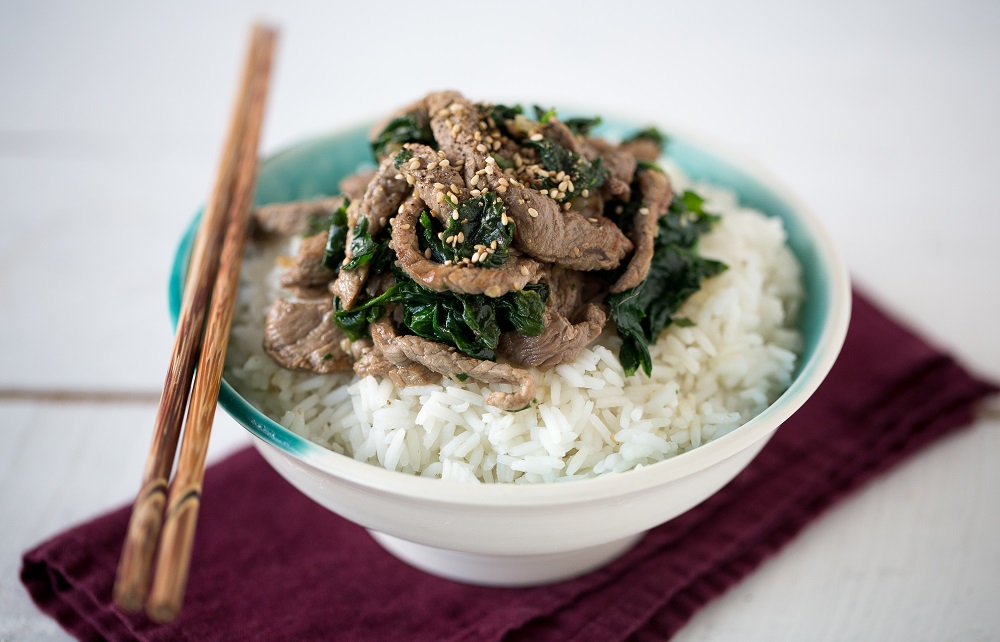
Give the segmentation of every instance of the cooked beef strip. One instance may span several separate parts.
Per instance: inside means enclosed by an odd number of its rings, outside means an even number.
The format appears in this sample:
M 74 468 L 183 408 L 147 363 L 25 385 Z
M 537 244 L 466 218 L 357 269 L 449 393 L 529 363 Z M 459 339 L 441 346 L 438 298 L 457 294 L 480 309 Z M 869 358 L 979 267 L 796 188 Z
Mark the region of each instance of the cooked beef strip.
M 255 235 L 295 236 L 307 232 L 312 222 L 317 219 L 326 217 L 342 205 L 344 199 L 340 196 L 333 196 L 314 199 L 264 205 L 254 209 L 252 218 Z
M 539 336 L 528 337 L 514 331 L 502 333 L 498 349 L 498 353 L 521 365 L 547 370 L 561 364 L 572 362 L 587 345 L 599 336 L 607 319 L 604 309 L 593 303 L 585 303 L 590 288 L 588 282 L 596 280 L 586 273 L 555 267 L 542 277 L 549 286 L 549 296 L 544 314 L 544 330 Z
M 292 301 L 277 299 L 266 316 L 263 345 L 264 349 L 274 360 L 285 368 L 310 370 L 322 374 L 351 369 L 354 358 L 344 350 L 347 339 L 342 330 L 333 323 L 333 303 L 330 298 L 320 300 Z
M 429 259 L 420 251 L 417 229 L 419 215 L 425 204 L 415 193 L 402 206 L 398 215 L 393 219 L 391 244 L 397 255 L 399 266 L 414 280 L 425 287 L 437 291 L 447 290 L 464 294 L 484 294 L 491 297 L 499 297 L 508 292 L 522 289 L 535 278 L 541 265 L 537 262 L 512 252 L 507 261 L 498 268 L 457 265 L 445 265 Z
M 376 175 L 376 170 L 354 173 L 340 181 L 339 188 L 342 194 L 352 201 L 359 200 L 363 198 L 371 181 Z
M 577 270 L 603 270 L 615 268 L 632 248 L 632 244 L 613 221 L 602 216 L 589 218 L 573 210 L 564 211 L 554 200 L 532 189 L 510 185 L 501 194 L 509 215 L 515 222 L 514 245 L 536 259 Z M 498 180 L 491 176 L 491 185 Z M 530 210 L 537 214 L 533 217 Z
M 336 276 L 335 272 L 324 265 L 323 261 L 327 239 L 327 233 L 320 233 L 304 238 L 301 242 L 297 254 L 292 263 L 291 267 L 280 277 L 280 285 L 285 288 L 296 290 L 298 295 L 303 298 L 316 298 L 326 292 L 327 286 Z
M 373 341 L 376 349 L 389 361 L 397 365 L 405 365 L 411 362 L 416 362 L 433 371 L 457 381 L 463 376 L 484 383 L 495 383 L 510 384 L 517 387 L 517 391 L 512 393 L 495 391 L 486 396 L 486 403 L 505 410 L 518 410 L 526 407 L 534 397 L 536 382 L 530 372 L 510 365 L 480 360 L 462 355 L 454 347 L 431 341 L 415 335 L 398 335 L 389 318 L 383 318 L 370 326 Z
M 576 359 L 584 348 L 600 335 L 607 320 L 607 313 L 597 304 L 589 303 L 582 307 L 578 314 L 568 318 L 548 306 L 544 313 L 544 330 L 539 336 L 529 337 L 513 331 L 505 332 L 501 336 L 497 352 L 514 362 L 543 370 L 548 370 L 565 363 L 570 363 Z
M 619 293 L 636 286 L 648 276 L 651 261 L 654 251 L 654 239 L 658 230 L 658 221 L 668 210 L 672 197 L 671 185 L 667 176 L 659 171 L 648 169 L 641 169 L 637 174 L 638 187 L 641 193 L 642 205 L 635 215 L 629 236 L 634 244 L 635 250 L 624 272 L 610 288 L 611 293 Z
M 455 208 L 450 202 L 460 203 L 470 198 L 464 178 L 445 156 L 444 151 L 440 153 L 425 145 L 416 143 L 408 143 L 403 147 L 411 152 L 412 158 L 401 165 L 397 172 L 406 178 L 406 183 L 411 184 L 416 192 L 428 206 L 429 212 L 446 226 Z
M 631 154 L 638 160 L 652 163 L 658 160 L 662 152 L 661 147 L 654 141 L 648 138 L 638 138 L 631 141 L 622 143 L 619 148 L 625 152 Z
M 476 140 L 477 131 L 481 135 L 480 125 L 482 121 L 477 107 L 456 91 L 443 91 L 430 94 L 426 98 L 431 128 L 440 150 L 445 152 L 451 163 L 463 162 L 463 170 L 467 186 L 473 188 L 473 176 L 486 167 L 486 153 L 476 148 L 483 143 Z
M 426 385 L 440 382 L 441 375 L 416 362 L 410 362 L 403 365 L 398 365 L 386 359 L 380 352 L 373 350 L 364 354 L 353 366 L 355 373 L 360 377 L 371 376 L 378 377 L 388 377 L 399 388 L 415 385 Z
M 630 153 L 600 138 L 588 138 L 582 147 L 587 160 L 593 160 L 598 157 L 602 158 L 603 165 L 608 169 L 609 175 L 602 188 L 608 198 L 614 196 L 625 202 L 629 201 L 631 192 L 630 187 L 633 181 L 637 166 L 635 157 Z
M 400 173 L 394 166 L 392 158 L 386 158 L 381 163 L 373 179 L 368 185 L 358 209 L 353 212 L 355 218 L 351 219 L 352 209 L 348 208 L 348 221 L 352 231 L 359 217 L 367 217 L 368 223 L 368 231 L 373 237 L 386 227 L 390 218 L 394 216 L 400 205 L 412 191 L 412 187 L 404 180 L 395 178 Z M 351 242 L 348 237 L 348 247 Z

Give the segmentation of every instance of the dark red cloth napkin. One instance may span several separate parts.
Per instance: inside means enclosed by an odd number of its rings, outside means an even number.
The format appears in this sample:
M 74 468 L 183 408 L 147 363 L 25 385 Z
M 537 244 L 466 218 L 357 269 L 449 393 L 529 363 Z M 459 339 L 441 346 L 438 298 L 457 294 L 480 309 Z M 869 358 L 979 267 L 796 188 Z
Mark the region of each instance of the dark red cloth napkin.
M 553 585 L 527 589 L 494 589 L 468 586 L 432 577 L 405 565 L 381 549 L 364 530 L 312 503 L 286 483 L 250 448 L 208 469 L 186 603 L 179 621 L 158 627 L 140 616 L 125 615 L 111 605 L 112 582 L 129 513 L 126 507 L 55 537 L 24 555 L 21 577 L 38 606 L 80 639 L 207 640 L 265 639 L 482 641 L 506 639 L 583 640 L 663 640 L 678 630 L 696 610 L 742 578 L 796 534 L 823 509 L 926 444 L 972 421 L 977 402 L 998 388 L 967 373 L 958 363 L 892 320 L 863 297 L 856 295 L 848 338 L 835 368 L 813 398 L 782 427 L 750 466 L 722 491 L 691 511 L 654 530 L 621 559 L 585 577 Z

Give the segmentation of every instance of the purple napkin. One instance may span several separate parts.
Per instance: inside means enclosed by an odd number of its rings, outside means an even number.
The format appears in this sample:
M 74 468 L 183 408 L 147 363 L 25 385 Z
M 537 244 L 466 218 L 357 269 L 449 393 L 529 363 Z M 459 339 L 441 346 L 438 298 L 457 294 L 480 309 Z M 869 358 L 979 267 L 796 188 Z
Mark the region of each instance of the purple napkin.
M 184 612 L 174 624 L 162 626 L 112 607 L 111 587 L 129 513 L 126 507 L 59 535 L 24 555 L 21 578 L 37 605 L 80 639 L 199 640 L 266 639 L 479 641 L 509 639 L 582 640 L 663 640 L 679 630 L 696 610 L 744 577 L 832 503 L 928 443 L 972 421 L 977 403 L 998 388 L 980 379 L 888 317 L 862 296 L 855 295 L 853 319 L 841 357 L 816 395 L 782 427 L 751 465 L 723 490 L 693 510 L 650 532 L 637 547 L 609 566 L 575 580 L 530 589 L 494 589 L 468 586 L 425 575 L 384 552 L 362 529 L 312 503 L 280 478 L 252 449 L 244 450 L 208 469 Z

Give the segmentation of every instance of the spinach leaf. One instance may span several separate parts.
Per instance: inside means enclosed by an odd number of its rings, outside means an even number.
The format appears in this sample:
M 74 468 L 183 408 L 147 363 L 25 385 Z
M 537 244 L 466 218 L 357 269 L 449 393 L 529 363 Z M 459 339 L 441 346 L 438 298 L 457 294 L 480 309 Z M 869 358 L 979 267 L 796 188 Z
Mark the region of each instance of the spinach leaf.
M 429 125 L 419 123 L 416 117 L 412 114 L 405 114 L 391 120 L 384 129 L 371 144 L 373 153 L 377 158 L 392 152 L 404 143 L 415 142 L 436 146 L 436 142 Z
M 426 248 L 430 248 L 433 256 L 439 263 L 449 259 L 452 263 L 459 263 L 478 254 L 477 262 L 472 265 L 494 268 L 501 266 L 507 261 L 515 227 L 513 221 L 508 219 L 507 225 L 503 223 L 506 211 L 503 202 L 495 193 L 488 192 L 478 197 L 469 199 L 458 204 L 458 218 L 451 218 L 447 227 L 442 230 L 439 224 L 424 212 L 419 219 L 419 231 Z
M 367 217 L 363 216 L 357 220 L 353 230 L 353 234 L 349 248 L 351 256 L 347 263 L 343 264 L 342 269 L 351 270 L 367 263 L 373 258 L 377 248 L 377 244 L 372 238 L 368 230 L 368 222 Z
M 543 138 L 537 141 L 525 140 L 524 144 L 535 149 L 538 153 L 541 164 L 549 171 L 553 173 L 564 172 L 573 184 L 573 189 L 566 191 L 566 196 L 559 201 L 566 202 L 584 190 L 594 191 L 602 185 L 609 175 L 608 171 L 603 165 L 603 160 L 599 157 L 592 162 L 581 156 L 559 145 L 550 139 Z M 551 176 L 542 180 L 542 189 L 550 190 L 558 187 L 559 183 Z
M 599 125 L 602 121 L 601 116 L 595 116 L 590 118 L 582 117 L 570 118 L 563 121 L 566 126 L 577 136 L 586 137 L 589 133 L 591 129 Z
M 547 297 L 547 286 L 538 286 L 519 292 L 511 292 L 499 298 L 490 298 L 483 295 L 463 295 L 450 292 L 436 292 L 425 288 L 401 274 L 396 273 L 397 282 L 384 293 L 357 306 L 349 312 L 341 309 L 338 301 L 334 320 L 352 340 L 363 335 L 368 324 L 379 318 L 389 303 L 401 303 L 403 310 L 403 322 L 413 333 L 428 339 L 450 345 L 467 355 L 478 359 L 493 360 L 501 332 L 508 329 L 525 330 L 529 337 L 539 334 L 543 326 L 544 301 Z
M 658 233 L 654 241 L 654 253 L 647 278 L 637 286 L 624 292 L 608 296 L 606 301 L 623 343 L 619 357 L 627 375 L 634 374 L 640 367 L 649 376 L 653 363 L 647 346 L 655 342 L 661 331 L 673 322 L 690 324 L 690 320 L 675 320 L 672 316 L 690 296 L 700 289 L 702 281 L 728 269 L 724 263 L 700 256 L 697 251 L 697 244 L 702 234 L 708 232 L 719 216 L 703 211 L 704 200 L 694 192 L 688 191 L 673 201 L 667 213 L 658 222 Z
M 543 316 L 545 305 L 550 291 L 546 284 L 530 284 L 522 290 L 509 293 L 497 299 L 496 306 L 497 315 L 504 330 L 514 330 L 525 336 L 538 336 L 544 330 L 544 320 Z
M 345 255 L 346 239 L 348 226 L 347 211 L 350 201 L 345 197 L 342 205 L 329 216 L 326 227 L 328 231 L 327 243 L 324 252 L 323 263 L 328 269 L 339 271 Z
M 487 114 L 494 122 L 497 127 L 502 129 L 506 129 L 505 122 L 508 120 L 513 120 L 518 115 L 523 114 L 523 108 L 519 105 L 508 106 L 501 104 L 494 104 L 486 110 Z
M 399 151 L 394 158 L 393 164 L 395 168 L 399 169 L 405 163 L 411 159 L 413 155 L 412 150 L 404 148 Z
M 536 116 L 536 120 L 543 125 L 547 123 L 551 118 L 556 117 L 556 110 L 554 107 L 544 111 L 540 106 L 536 105 L 533 108 Z
M 650 140 L 656 144 L 661 150 L 664 148 L 668 141 L 667 137 L 656 127 L 649 127 L 635 133 L 623 141 L 625 143 L 631 142 L 642 139 Z

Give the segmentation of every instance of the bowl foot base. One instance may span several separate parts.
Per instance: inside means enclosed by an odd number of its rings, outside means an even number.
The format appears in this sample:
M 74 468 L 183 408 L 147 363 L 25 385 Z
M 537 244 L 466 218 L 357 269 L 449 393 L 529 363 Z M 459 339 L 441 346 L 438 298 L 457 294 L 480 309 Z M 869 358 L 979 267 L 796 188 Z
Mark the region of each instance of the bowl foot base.
M 577 550 L 545 554 L 523 555 L 489 555 L 450 550 L 419 544 L 371 530 L 370 534 L 381 546 L 396 557 L 416 568 L 436 576 L 469 584 L 498 587 L 521 587 L 545 584 L 573 578 L 594 570 L 614 560 L 632 548 L 646 533 L 641 533 L 600 545 Z

